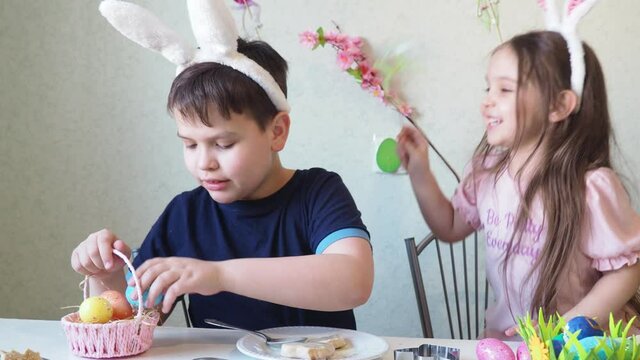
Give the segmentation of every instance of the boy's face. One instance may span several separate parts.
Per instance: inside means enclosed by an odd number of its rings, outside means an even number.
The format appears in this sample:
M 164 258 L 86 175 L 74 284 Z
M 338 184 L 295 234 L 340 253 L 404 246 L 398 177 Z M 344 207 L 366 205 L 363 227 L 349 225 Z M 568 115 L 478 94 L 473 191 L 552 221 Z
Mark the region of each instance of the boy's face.
M 211 111 L 209 115 L 211 127 L 202 124 L 199 120 L 187 121 L 176 115 L 178 137 L 182 139 L 186 167 L 195 178 L 209 193 L 214 200 L 220 203 L 229 203 L 239 200 L 252 200 L 266 197 L 280 188 L 278 181 L 282 169 L 277 154 L 284 146 L 288 132 L 289 121 L 287 113 L 279 113 L 263 132 L 258 124 L 247 115 L 232 113 L 230 119 L 226 120 L 215 111 Z

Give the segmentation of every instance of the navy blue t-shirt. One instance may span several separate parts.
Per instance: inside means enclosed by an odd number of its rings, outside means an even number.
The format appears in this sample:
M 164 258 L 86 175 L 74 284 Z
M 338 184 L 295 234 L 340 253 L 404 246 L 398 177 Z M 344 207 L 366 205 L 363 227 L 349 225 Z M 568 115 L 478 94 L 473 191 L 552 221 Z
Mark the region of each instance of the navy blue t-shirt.
M 240 258 L 262 258 L 320 254 L 332 243 L 346 237 L 360 237 L 369 240 L 369 235 L 353 199 L 338 174 L 318 168 L 297 170 L 288 183 L 275 193 L 263 199 L 242 201 L 225 204 L 216 203 L 204 188 L 200 187 L 176 196 L 170 203 L 151 229 L 134 260 L 135 268 L 152 257 L 188 257 L 211 261 L 217 261 Z M 194 327 L 208 327 L 202 320 L 212 318 L 250 329 L 260 329 L 282 326 L 326 326 L 352 329 L 356 328 L 353 310 L 332 312 L 306 310 L 275 304 L 230 293 L 225 292 L 210 296 L 189 294 L 189 314 Z M 274 292 L 279 289 L 274 285 Z

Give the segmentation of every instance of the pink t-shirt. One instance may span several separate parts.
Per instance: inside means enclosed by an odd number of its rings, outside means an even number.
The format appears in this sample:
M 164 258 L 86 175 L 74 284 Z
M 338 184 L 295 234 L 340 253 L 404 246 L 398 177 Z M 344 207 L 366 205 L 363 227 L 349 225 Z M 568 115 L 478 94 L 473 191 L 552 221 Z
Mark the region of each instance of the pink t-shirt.
M 537 281 L 536 273 L 527 281 L 528 274 L 542 250 L 546 239 L 546 227 L 543 221 L 543 210 L 539 198 L 533 201 L 530 218 L 526 222 L 524 233 L 519 246 L 513 246 L 507 283 L 503 276 L 502 265 L 506 249 L 511 239 L 523 188 L 519 189 L 517 184 L 507 170 L 498 177 L 490 174 L 472 175 L 468 165 L 463 179 L 452 198 L 453 207 L 462 214 L 470 225 L 479 230 L 484 230 L 486 241 L 486 273 L 496 301 L 490 304 L 486 313 L 486 330 L 491 333 L 503 333 L 507 329 L 516 325 L 515 318 L 523 316 L 530 310 L 531 302 Z M 629 198 L 615 172 L 608 168 L 599 168 L 586 174 L 586 207 L 585 226 L 589 227 L 589 231 L 584 231 L 572 271 L 564 275 L 558 287 L 558 312 L 562 314 L 572 308 L 586 295 L 604 272 L 635 264 L 640 256 L 640 217 L 631 206 Z M 624 314 L 621 308 L 615 315 L 620 319 Z M 628 308 L 627 312 L 635 315 Z

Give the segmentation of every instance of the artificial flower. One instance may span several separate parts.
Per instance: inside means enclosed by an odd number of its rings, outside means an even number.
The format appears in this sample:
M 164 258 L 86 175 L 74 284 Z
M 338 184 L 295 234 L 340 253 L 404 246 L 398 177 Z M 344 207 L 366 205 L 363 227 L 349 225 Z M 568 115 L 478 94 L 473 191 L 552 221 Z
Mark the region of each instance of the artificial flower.
M 391 106 L 410 121 L 414 121 L 410 118 L 414 110 L 406 103 L 400 100 L 393 92 L 385 90 L 382 84 L 388 84 L 390 79 L 384 79 L 382 72 L 378 70 L 362 51 L 362 46 L 365 44 L 361 37 L 353 36 L 349 36 L 339 32 L 330 31 L 325 33 L 324 28 L 320 27 L 315 31 L 305 31 L 299 34 L 299 40 L 302 45 L 309 48 L 314 49 L 320 46 L 324 47 L 327 43 L 337 51 L 336 60 L 339 68 L 345 71 L 353 77 L 361 85 L 362 89 L 367 91 L 387 105 Z

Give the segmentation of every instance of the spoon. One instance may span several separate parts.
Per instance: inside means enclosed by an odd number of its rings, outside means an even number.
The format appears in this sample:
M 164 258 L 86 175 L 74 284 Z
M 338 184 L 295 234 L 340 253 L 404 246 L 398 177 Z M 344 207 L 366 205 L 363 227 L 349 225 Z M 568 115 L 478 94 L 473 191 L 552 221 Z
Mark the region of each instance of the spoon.
M 208 324 L 225 328 L 245 331 L 253 334 L 264 339 L 268 345 L 275 345 L 287 343 L 298 342 L 303 342 L 307 340 L 307 337 L 302 336 L 298 336 L 279 338 L 271 337 L 260 331 L 250 330 L 227 324 L 218 320 L 212 319 L 205 319 L 204 322 Z

